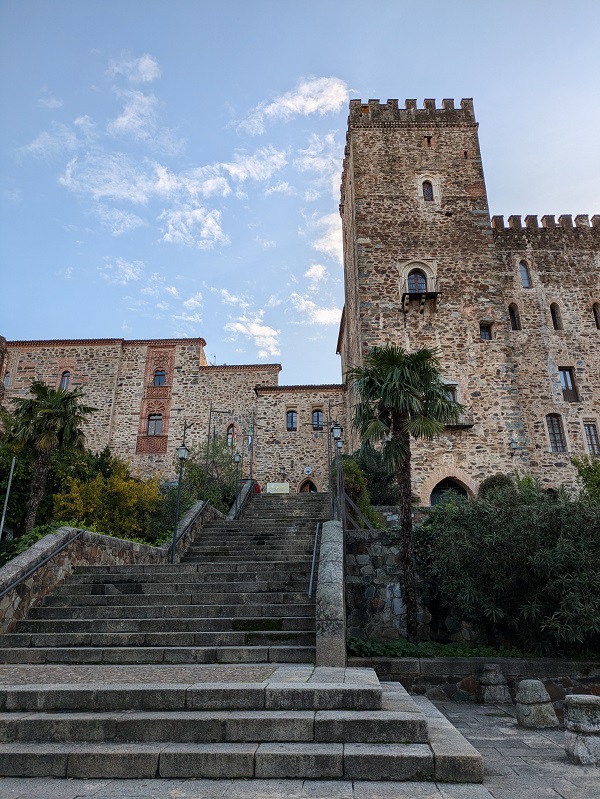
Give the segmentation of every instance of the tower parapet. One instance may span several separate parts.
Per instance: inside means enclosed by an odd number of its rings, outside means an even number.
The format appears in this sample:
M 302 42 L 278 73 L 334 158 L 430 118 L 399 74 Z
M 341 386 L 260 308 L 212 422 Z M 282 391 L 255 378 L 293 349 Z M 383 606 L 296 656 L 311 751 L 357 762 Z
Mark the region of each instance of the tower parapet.
M 506 227 L 503 215 L 492 216 L 491 225 L 496 237 L 504 235 L 522 235 L 535 236 L 533 235 L 560 237 L 565 235 L 578 236 L 588 236 L 597 235 L 600 230 L 600 215 L 595 215 L 590 218 L 588 214 L 577 214 L 574 220 L 571 214 L 561 214 L 556 221 L 555 215 L 542 215 L 539 221 L 537 215 L 525 215 L 524 224 L 520 215 L 509 215 Z
M 400 108 L 397 99 L 388 99 L 386 103 L 381 103 L 379 99 L 370 99 L 365 103 L 359 99 L 350 100 L 349 126 L 384 125 L 408 125 L 472 124 L 476 124 L 472 98 L 465 98 L 460 101 L 460 109 L 455 108 L 455 99 L 443 99 L 441 108 L 436 108 L 436 99 L 424 99 L 422 108 L 417 108 L 417 99 L 406 99 L 404 108 Z

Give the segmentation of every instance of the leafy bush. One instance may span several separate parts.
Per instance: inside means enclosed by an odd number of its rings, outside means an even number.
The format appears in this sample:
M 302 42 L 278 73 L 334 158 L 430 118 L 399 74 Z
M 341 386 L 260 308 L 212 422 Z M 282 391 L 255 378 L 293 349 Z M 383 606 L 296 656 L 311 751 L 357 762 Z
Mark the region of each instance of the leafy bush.
M 487 646 L 478 646 L 456 643 L 445 644 L 433 642 L 423 642 L 414 644 L 404 639 L 400 639 L 393 641 L 373 641 L 350 638 L 347 643 L 348 654 L 362 657 L 518 657 L 523 658 L 528 656 L 516 649 L 508 650 Z
M 484 479 L 480 485 L 478 493 L 478 497 L 483 497 L 490 491 L 500 488 L 504 488 L 509 489 L 514 488 L 515 484 L 512 476 L 501 473 L 496 473 L 498 474 L 491 475 Z
M 354 458 L 350 456 L 343 456 L 341 460 L 344 478 L 345 491 L 358 508 L 362 514 L 373 527 L 381 527 L 383 523 L 382 519 L 372 506 L 365 476 Z M 355 520 L 359 527 L 363 527 L 365 525 L 356 512 L 349 507 L 347 511 Z M 335 460 L 333 467 L 335 470 Z
M 576 468 L 584 489 L 590 498 L 596 501 L 600 501 L 600 458 L 588 456 L 575 457 L 571 459 Z
M 364 475 L 366 479 L 366 486 L 370 496 L 371 503 L 376 506 L 395 506 L 399 500 L 399 492 L 396 482 L 396 477 L 394 473 L 389 471 L 383 459 L 381 451 L 376 449 L 372 446 L 366 445 L 353 456 Z
M 572 499 L 562 490 L 551 496 L 531 478 L 516 479 L 509 484 L 492 487 L 476 500 L 469 502 L 450 495 L 434 508 L 416 534 L 416 552 L 419 575 L 425 580 L 428 593 L 447 603 L 453 615 L 471 622 L 488 643 L 516 648 L 545 655 L 581 655 L 600 651 L 600 507 L 585 496 Z
M 18 555 L 25 551 L 36 542 L 47 535 L 56 531 L 65 522 L 56 522 L 47 524 L 36 526 L 30 534 L 21 536 L 12 540 L 0 542 L 0 567 L 4 565 Z

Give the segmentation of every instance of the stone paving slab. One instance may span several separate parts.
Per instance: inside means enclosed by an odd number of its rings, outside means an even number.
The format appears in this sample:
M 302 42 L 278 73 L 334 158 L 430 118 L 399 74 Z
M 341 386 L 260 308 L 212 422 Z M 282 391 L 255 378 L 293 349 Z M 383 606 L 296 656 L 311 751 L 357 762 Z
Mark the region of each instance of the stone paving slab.
M 199 665 L 173 666 L 167 665 L 155 666 L 150 664 L 121 666 L 117 665 L 15 665 L 0 665 L 0 685 L 30 685 L 69 684 L 163 683 L 174 684 L 264 682 L 276 672 L 275 666 L 243 665 Z

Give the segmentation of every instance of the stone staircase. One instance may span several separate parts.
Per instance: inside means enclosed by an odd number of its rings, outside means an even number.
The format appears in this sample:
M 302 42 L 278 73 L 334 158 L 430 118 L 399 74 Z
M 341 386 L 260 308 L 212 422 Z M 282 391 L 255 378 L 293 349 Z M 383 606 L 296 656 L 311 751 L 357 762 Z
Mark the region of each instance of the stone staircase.
M 315 604 L 306 597 L 316 521 L 327 514 L 327 497 L 310 495 L 296 497 L 258 496 L 241 522 L 219 521 L 205 527 L 180 564 L 159 566 L 88 567 L 68 580 L 10 634 L 0 637 L 0 734 L 0 776 L 96 778 L 308 779 L 482 781 L 481 756 L 428 704 L 425 712 L 398 683 L 381 684 L 372 669 L 315 668 Z

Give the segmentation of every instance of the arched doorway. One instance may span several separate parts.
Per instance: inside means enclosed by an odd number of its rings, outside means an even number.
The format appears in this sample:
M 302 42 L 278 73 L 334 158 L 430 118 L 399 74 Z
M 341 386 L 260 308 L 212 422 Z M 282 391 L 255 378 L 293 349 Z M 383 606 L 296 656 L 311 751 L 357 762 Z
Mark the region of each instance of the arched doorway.
M 452 492 L 462 497 L 468 498 L 468 494 L 465 488 L 457 481 L 451 478 L 446 478 L 438 483 L 431 492 L 430 505 L 433 506 L 439 503 L 445 493 Z
M 303 481 L 299 488 L 299 493 L 317 493 L 317 488 L 314 482 L 310 479 L 305 479 L 307 480 Z

